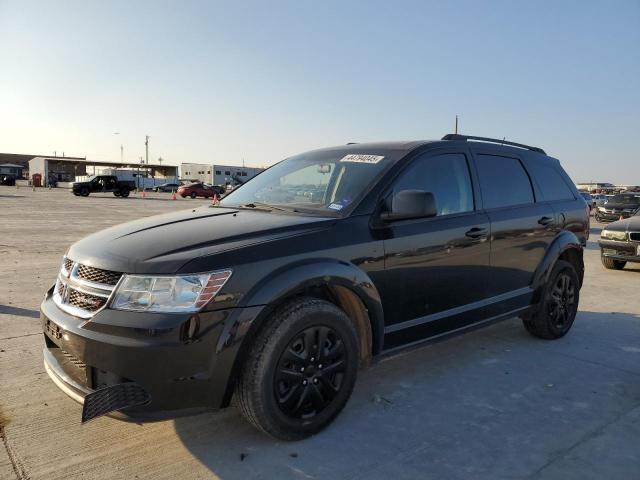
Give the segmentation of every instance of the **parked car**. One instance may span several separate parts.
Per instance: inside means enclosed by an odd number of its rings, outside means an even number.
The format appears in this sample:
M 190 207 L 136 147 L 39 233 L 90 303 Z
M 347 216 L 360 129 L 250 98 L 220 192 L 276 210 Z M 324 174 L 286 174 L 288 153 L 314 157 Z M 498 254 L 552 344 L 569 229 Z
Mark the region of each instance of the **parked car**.
M 624 268 L 627 262 L 631 262 L 640 263 L 640 212 L 628 218 L 611 223 L 602 230 L 599 242 L 602 263 L 605 268 L 620 270 Z
M 180 186 L 177 191 L 177 194 L 184 198 L 188 196 L 194 199 L 197 197 L 212 198 L 215 196 L 219 197 L 225 193 L 225 189 L 222 187 L 205 185 L 201 183 L 191 183 L 193 184 L 184 185 Z
M 604 204 L 607 200 L 606 195 L 602 194 L 591 194 L 591 196 L 594 202 L 596 207 L 601 206 L 605 205 Z
M 11 174 L 4 174 L 0 175 L 0 185 L 13 186 L 15 185 L 16 177 L 15 175 Z
M 547 340 L 563 337 L 574 323 L 583 276 L 583 247 L 588 239 L 588 211 L 580 195 L 558 161 L 539 148 L 479 137 L 448 135 L 439 141 L 356 144 L 318 150 L 287 158 L 228 194 L 218 205 L 148 217 L 104 230 L 73 244 L 64 257 L 55 285 L 47 292 L 41 306 L 46 372 L 62 390 L 83 404 L 83 421 L 105 414 L 144 419 L 172 416 L 176 410 L 196 411 L 226 407 L 233 397 L 248 420 L 261 430 L 284 441 L 303 438 L 320 431 L 338 415 L 350 397 L 359 370 L 387 354 L 519 315 L 530 334 Z M 300 191 L 302 182 L 325 186 L 321 198 L 282 195 L 283 190 Z
M 111 192 L 117 197 L 128 197 L 131 190 L 135 189 L 135 182 L 119 180 L 116 176 L 110 175 L 91 176 L 87 181 L 79 182 L 73 182 L 72 187 L 72 193 L 77 196 L 89 196 L 90 193 L 100 193 Z
M 620 217 L 627 218 L 635 214 L 640 208 L 640 194 L 628 193 L 611 196 L 601 207 L 597 207 L 595 214 L 595 220 L 602 222 L 609 222 L 619 220 Z
M 177 190 L 180 186 L 180 184 L 176 183 L 165 183 L 154 187 L 154 191 L 157 192 L 173 192 Z
M 595 202 L 590 194 L 586 192 L 580 192 L 580 194 L 587 204 L 589 208 L 590 213 L 592 209 L 596 207 Z

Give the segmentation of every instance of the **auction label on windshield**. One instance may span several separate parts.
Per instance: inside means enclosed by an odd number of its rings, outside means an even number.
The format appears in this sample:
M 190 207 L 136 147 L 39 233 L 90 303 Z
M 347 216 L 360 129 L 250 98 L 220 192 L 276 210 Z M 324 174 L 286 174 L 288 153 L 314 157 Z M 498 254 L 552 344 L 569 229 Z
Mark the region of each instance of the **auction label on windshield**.
M 373 155 L 359 154 L 350 154 L 343 157 L 339 162 L 350 162 L 359 163 L 376 164 L 384 158 L 384 156 Z

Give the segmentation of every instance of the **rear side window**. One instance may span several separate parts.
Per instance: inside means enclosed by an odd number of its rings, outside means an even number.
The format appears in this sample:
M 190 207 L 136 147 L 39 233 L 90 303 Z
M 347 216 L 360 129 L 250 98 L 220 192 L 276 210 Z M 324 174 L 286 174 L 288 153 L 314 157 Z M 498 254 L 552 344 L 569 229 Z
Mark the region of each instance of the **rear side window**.
M 515 158 L 481 154 L 476 156 L 479 179 L 484 205 L 487 209 L 534 203 L 534 198 L 531 183 L 529 177 L 520 161 Z
M 575 200 L 574 194 L 561 175 L 554 166 L 545 162 L 537 161 L 532 161 L 528 163 L 529 170 L 535 178 L 545 200 L 549 201 L 566 200 Z
M 401 175 L 394 187 L 394 192 L 415 189 L 433 193 L 435 199 L 438 216 L 473 211 L 473 195 L 466 157 L 462 154 L 443 154 L 432 156 L 424 156 L 416 159 Z

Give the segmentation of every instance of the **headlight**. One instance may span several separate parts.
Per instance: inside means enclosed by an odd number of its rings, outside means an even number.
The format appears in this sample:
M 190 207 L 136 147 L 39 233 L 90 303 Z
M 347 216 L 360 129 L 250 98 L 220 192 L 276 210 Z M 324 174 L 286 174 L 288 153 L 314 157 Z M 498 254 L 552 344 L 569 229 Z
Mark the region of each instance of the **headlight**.
M 601 238 L 606 239 L 614 240 L 618 240 L 622 241 L 626 240 L 627 234 L 626 232 L 622 231 L 616 231 L 604 229 L 601 234 Z
M 207 304 L 222 288 L 233 273 L 229 270 L 215 272 L 189 275 L 167 276 L 155 276 L 125 275 L 118 287 L 111 304 L 111 308 L 121 310 L 174 313 L 183 312 L 194 312 L 199 310 Z
M 598 208 L 598 212 L 599 211 L 605 212 L 607 210 L 603 207 L 596 207 Z

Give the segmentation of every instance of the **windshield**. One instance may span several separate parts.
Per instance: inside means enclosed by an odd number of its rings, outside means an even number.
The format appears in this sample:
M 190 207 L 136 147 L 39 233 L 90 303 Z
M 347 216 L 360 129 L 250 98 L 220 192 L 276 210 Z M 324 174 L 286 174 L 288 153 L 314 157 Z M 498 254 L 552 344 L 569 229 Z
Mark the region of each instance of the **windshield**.
M 222 206 L 271 207 L 305 213 L 332 214 L 348 210 L 364 195 L 369 187 L 398 157 L 398 152 L 352 153 L 353 149 L 340 149 L 311 152 L 288 158 L 268 169 L 227 195 L 221 203 Z
M 608 203 L 622 204 L 635 205 L 640 205 L 640 196 L 634 195 L 616 195 L 608 199 Z

